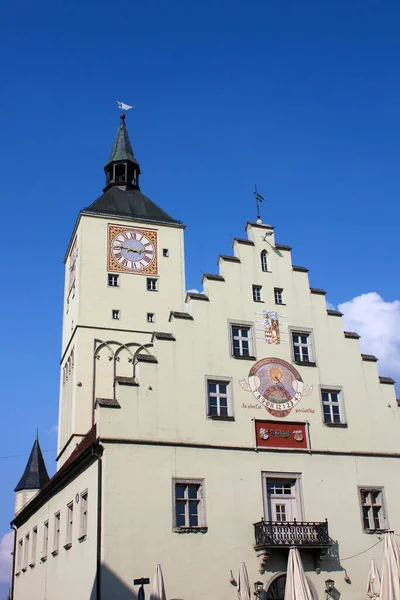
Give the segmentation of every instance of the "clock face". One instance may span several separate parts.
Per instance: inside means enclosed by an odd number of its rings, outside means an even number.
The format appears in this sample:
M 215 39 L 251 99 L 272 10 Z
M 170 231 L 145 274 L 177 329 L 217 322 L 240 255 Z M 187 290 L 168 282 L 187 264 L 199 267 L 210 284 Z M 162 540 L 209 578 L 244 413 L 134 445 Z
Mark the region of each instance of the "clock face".
M 108 269 L 113 271 L 126 272 L 145 274 L 158 274 L 157 255 L 157 233 L 154 231 L 114 226 L 109 225 L 109 246 Z

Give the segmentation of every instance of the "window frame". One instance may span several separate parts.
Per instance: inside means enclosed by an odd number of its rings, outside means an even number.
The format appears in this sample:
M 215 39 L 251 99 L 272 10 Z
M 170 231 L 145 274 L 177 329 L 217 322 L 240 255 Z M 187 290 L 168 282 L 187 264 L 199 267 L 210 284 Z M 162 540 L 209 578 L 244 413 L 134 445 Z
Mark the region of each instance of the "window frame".
M 172 531 L 178 533 L 192 533 L 202 532 L 204 533 L 208 531 L 206 516 L 205 493 L 205 485 L 204 478 L 178 478 L 172 477 Z M 177 526 L 176 521 L 176 485 L 198 485 L 199 487 L 198 519 L 199 525 L 197 526 Z
M 252 322 L 230 320 L 228 321 L 229 331 L 230 355 L 233 358 L 240 360 L 256 360 L 256 355 L 255 351 L 256 349 L 255 338 L 254 323 Z M 234 349 L 234 342 L 233 329 L 234 327 L 240 329 L 248 329 L 249 333 L 248 339 L 249 341 L 249 355 L 235 354 Z
M 252 294 L 253 302 L 260 303 L 264 302 L 263 301 L 262 296 L 262 286 L 260 285 L 253 284 L 252 287 Z
M 159 290 L 159 279 L 154 277 L 147 277 L 146 280 L 146 290 L 152 292 L 158 292 Z M 155 288 L 152 288 L 150 282 L 155 282 Z M 150 283 L 150 288 L 149 286 Z
M 205 391 L 206 411 L 207 419 L 216 420 L 224 420 L 231 421 L 235 419 L 234 413 L 233 390 L 233 378 L 220 376 L 206 375 L 205 378 Z M 210 383 L 223 384 L 227 384 L 227 415 L 211 415 L 210 412 L 209 398 L 208 385 Z
M 314 330 L 307 328 L 290 326 L 289 329 L 290 340 L 292 357 L 292 361 L 296 364 L 307 366 L 316 366 L 316 356 L 315 345 L 313 331 Z M 308 340 L 308 345 L 307 343 L 309 357 L 308 361 L 303 360 L 299 360 L 295 358 L 295 347 L 293 337 L 292 335 L 307 336 Z
M 16 569 L 16 574 L 20 573 L 21 571 L 23 555 L 23 537 L 21 537 L 18 541 L 17 550 Z
M 69 549 L 72 545 L 73 533 L 73 526 L 74 506 L 74 502 L 72 501 L 67 504 L 67 512 L 66 535 L 66 542 L 64 546 L 65 549 Z
M 108 273 L 107 282 L 107 287 L 120 287 L 120 275 L 118 274 L 112 273 Z M 109 282 L 113 280 L 113 278 L 116 278 L 117 284 L 115 285 L 112 283 Z
M 32 528 L 32 534 L 31 555 L 31 560 L 29 564 L 29 567 L 33 568 L 34 567 L 36 563 L 37 547 L 37 543 L 38 527 L 36 526 Z
M 261 251 L 260 256 L 261 268 L 262 272 L 269 272 L 268 267 L 268 254 L 266 250 L 265 249 Z
M 304 501 L 302 483 L 302 473 L 296 472 L 276 472 L 262 471 L 262 493 L 263 497 L 264 519 L 269 522 L 271 516 L 269 512 L 268 491 L 267 485 L 270 480 L 295 480 L 296 491 L 295 500 L 297 505 L 298 513 L 300 516 L 299 522 L 304 521 Z
M 22 569 L 20 569 L 24 572 L 27 570 L 29 562 L 29 557 L 30 537 L 30 532 L 27 532 L 24 537 L 23 547 L 23 556 Z
M 284 289 L 279 287 L 274 287 L 274 300 L 276 305 L 283 305 L 285 304 L 283 300 L 283 293 Z M 280 302 L 277 301 L 277 294 L 280 294 Z
M 54 527 L 53 546 L 53 550 L 51 554 L 54 556 L 58 554 L 59 550 L 60 539 L 61 521 L 61 513 L 62 512 L 58 511 L 54 514 Z
M 374 534 L 387 531 L 389 530 L 389 523 L 386 500 L 385 494 L 385 490 L 384 486 L 366 486 L 360 485 L 357 486 L 358 496 L 358 502 L 360 510 L 361 524 L 362 529 L 363 533 L 368 534 Z M 361 495 L 361 494 L 366 492 L 371 493 L 379 493 L 381 496 L 381 504 L 380 504 L 383 516 L 383 527 L 377 528 L 365 528 L 364 523 L 363 505 Z M 370 506 L 374 506 L 372 503 Z
M 79 541 L 81 542 L 87 539 L 88 521 L 88 490 L 82 491 L 79 497 L 80 505 L 80 513 L 79 534 Z
M 347 427 L 347 420 L 344 402 L 343 388 L 339 386 L 319 385 L 320 397 L 321 417 L 323 425 L 329 427 Z M 323 393 L 334 393 L 338 394 L 338 399 L 340 422 L 327 422 L 325 421 Z M 332 411 L 330 411 L 331 415 L 332 417 Z
M 43 545 L 41 561 L 44 562 L 47 558 L 48 550 L 49 530 L 49 520 L 44 521 L 43 540 Z

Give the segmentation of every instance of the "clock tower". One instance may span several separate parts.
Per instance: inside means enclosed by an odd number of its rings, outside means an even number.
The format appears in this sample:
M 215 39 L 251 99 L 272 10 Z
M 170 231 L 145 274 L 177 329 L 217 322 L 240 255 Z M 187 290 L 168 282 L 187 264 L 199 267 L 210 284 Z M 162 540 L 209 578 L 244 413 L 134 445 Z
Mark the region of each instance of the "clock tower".
M 142 193 L 139 184 L 140 166 L 133 152 L 125 122 L 125 115 L 121 113 L 120 122 L 110 156 L 105 166 L 106 184 L 102 195 L 79 214 L 65 257 L 65 284 L 61 370 L 58 454 L 58 466 L 62 465 L 80 440 L 96 422 L 96 407 L 102 403 L 118 403 L 118 385 L 122 380 L 134 386 L 137 363 L 143 360 L 156 360 L 152 353 L 154 332 L 170 333 L 171 325 L 169 319 L 171 310 L 183 311 L 185 294 L 183 226 Z

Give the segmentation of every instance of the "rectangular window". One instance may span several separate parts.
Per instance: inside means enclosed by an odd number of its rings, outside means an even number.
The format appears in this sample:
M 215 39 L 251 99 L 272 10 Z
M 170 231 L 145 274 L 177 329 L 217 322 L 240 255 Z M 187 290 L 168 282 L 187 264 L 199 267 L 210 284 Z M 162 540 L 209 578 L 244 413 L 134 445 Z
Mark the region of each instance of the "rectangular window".
M 302 521 L 302 509 L 300 499 L 301 475 L 293 473 L 283 473 L 279 474 L 275 473 L 262 473 L 263 483 L 264 507 L 265 520 L 275 522 L 293 522 L 293 520 Z
M 260 286 L 253 285 L 252 287 L 253 297 L 253 301 L 257 302 L 261 302 L 262 301 L 261 294 L 262 287 Z
M 113 274 L 108 274 L 108 286 L 113 287 L 119 287 L 119 275 Z
M 154 278 L 147 278 L 147 290 L 150 291 L 157 291 L 158 289 L 158 280 Z
M 22 559 L 23 545 L 23 539 L 21 538 L 18 542 L 17 556 L 16 569 L 16 573 L 19 573 L 21 570 Z
M 147 313 L 147 322 L 152 323 L 156 322 L 155 321 L 155 317 L 154 313 Z
M 112 311 L 112 319 L 117 320 L 121 319 L 120 318 L 120 310 L 114 309 Z
M 283 304 L 283 289 L 281 288 L 274 288 L 274 293 L 275 303 L 278 304 Z
M 60 533 L 60 512 L 59 512 L 54 515 L 54 543 L 53 554 L 57 554 L 59 549 Z
M 204 485 L 202 480 L 174 480 L 174 502 L 175 506 L 174 523 L 174 528 L 181 530 L 197 530 L 205 527 L 204 494 Z
M 47 556 L 48 551 L 48 547 L 49 527 L 49 523 L 47 520 L 44 524 L 43 546 L 42 559 L 43 560 L 45 560 Z
M 298 331 L 292 331 L 292 340 L 294 361 L 299 362 L 313 362 L 314 360 L 312 352 L 312 337 L 310 332 Z
M 261 253 L 261 263 L 262 271 L 264 272 L 268 272 L 268 271 L 267 253 L 264 249 Z
M 231 325 L 232 345 L 232 354 L 237 357 L 240 356 L 252 356 L 252 329 L 250 326 L 238 325 Z
M 337 424 L 344 423 L 344 419 L 342 414 L 341 403 L 341 392 L 338 390 L 333 390 L 321 389 L 324 424 Z
M 208 414 L 209 417 L 227 417 L 232 415 L 231 389 L 231 385 L 230 381 L 209 379 L 207 381 L 207 392 Z
M 67 530 L 66 543 L 66 547 L 70 547 L 72 545 L 73 523 L 73 502 L 70 502 L 67 506 Z
M 87 528 L 88 506 L 88 491 L 81 493 L 80 500 L 80 540 L 86 539 L 87 533 Z
M 28 566 L 29 552 L 29 541 L 30 539 L 29 532 L 25 537 L 24 551 L 23 568 L 22 570 L 24 571 L 26 570 Z
M 37 527 L 34 527 L 32 531 L 32 546 L 31 561 L 29 566 L 32 567 L 35 565 L 36 561 L 37 540 Z
M 372 533 L 378 530 L 386 530 L 388 527 L 387 515 L 386 514 L 384 498 L 384 492 L 383 488 L 361 488 L 359 489 L 363 523 L 363 531 Z
M 169 250 L 165 248 L 163 250 L 163 257 L 169 257 Z

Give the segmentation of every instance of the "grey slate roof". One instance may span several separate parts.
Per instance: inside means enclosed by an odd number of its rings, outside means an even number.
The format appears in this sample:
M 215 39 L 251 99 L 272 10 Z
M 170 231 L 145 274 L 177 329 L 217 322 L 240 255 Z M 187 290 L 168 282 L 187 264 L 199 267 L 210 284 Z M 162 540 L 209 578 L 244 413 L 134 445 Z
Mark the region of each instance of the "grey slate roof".
M 82 211 L 87 212 L 116 216 L 121 216 L 139 220 L 166 223 L 182 224 L 181 222 L 173 218 L 164 211 L 149 198 L 137 189 L 132 189 L 124 190 L 114 186 L 109 189 L 90 205 Z
M 14 491 L 41 489 L 49 481 L 49 477 L 47 471 L 39 443 L 38 439 L 36 439 L 33 446 L 24 472 Z
M 127 129 L 125 125 L 125 115 L 121 113 L 121 119 L 114 142 L 111 153 L 107 162 L 106 166 L 113 162 L 118 161 L 130 161 L 138 164 L 133 152 L 128 133 Z

